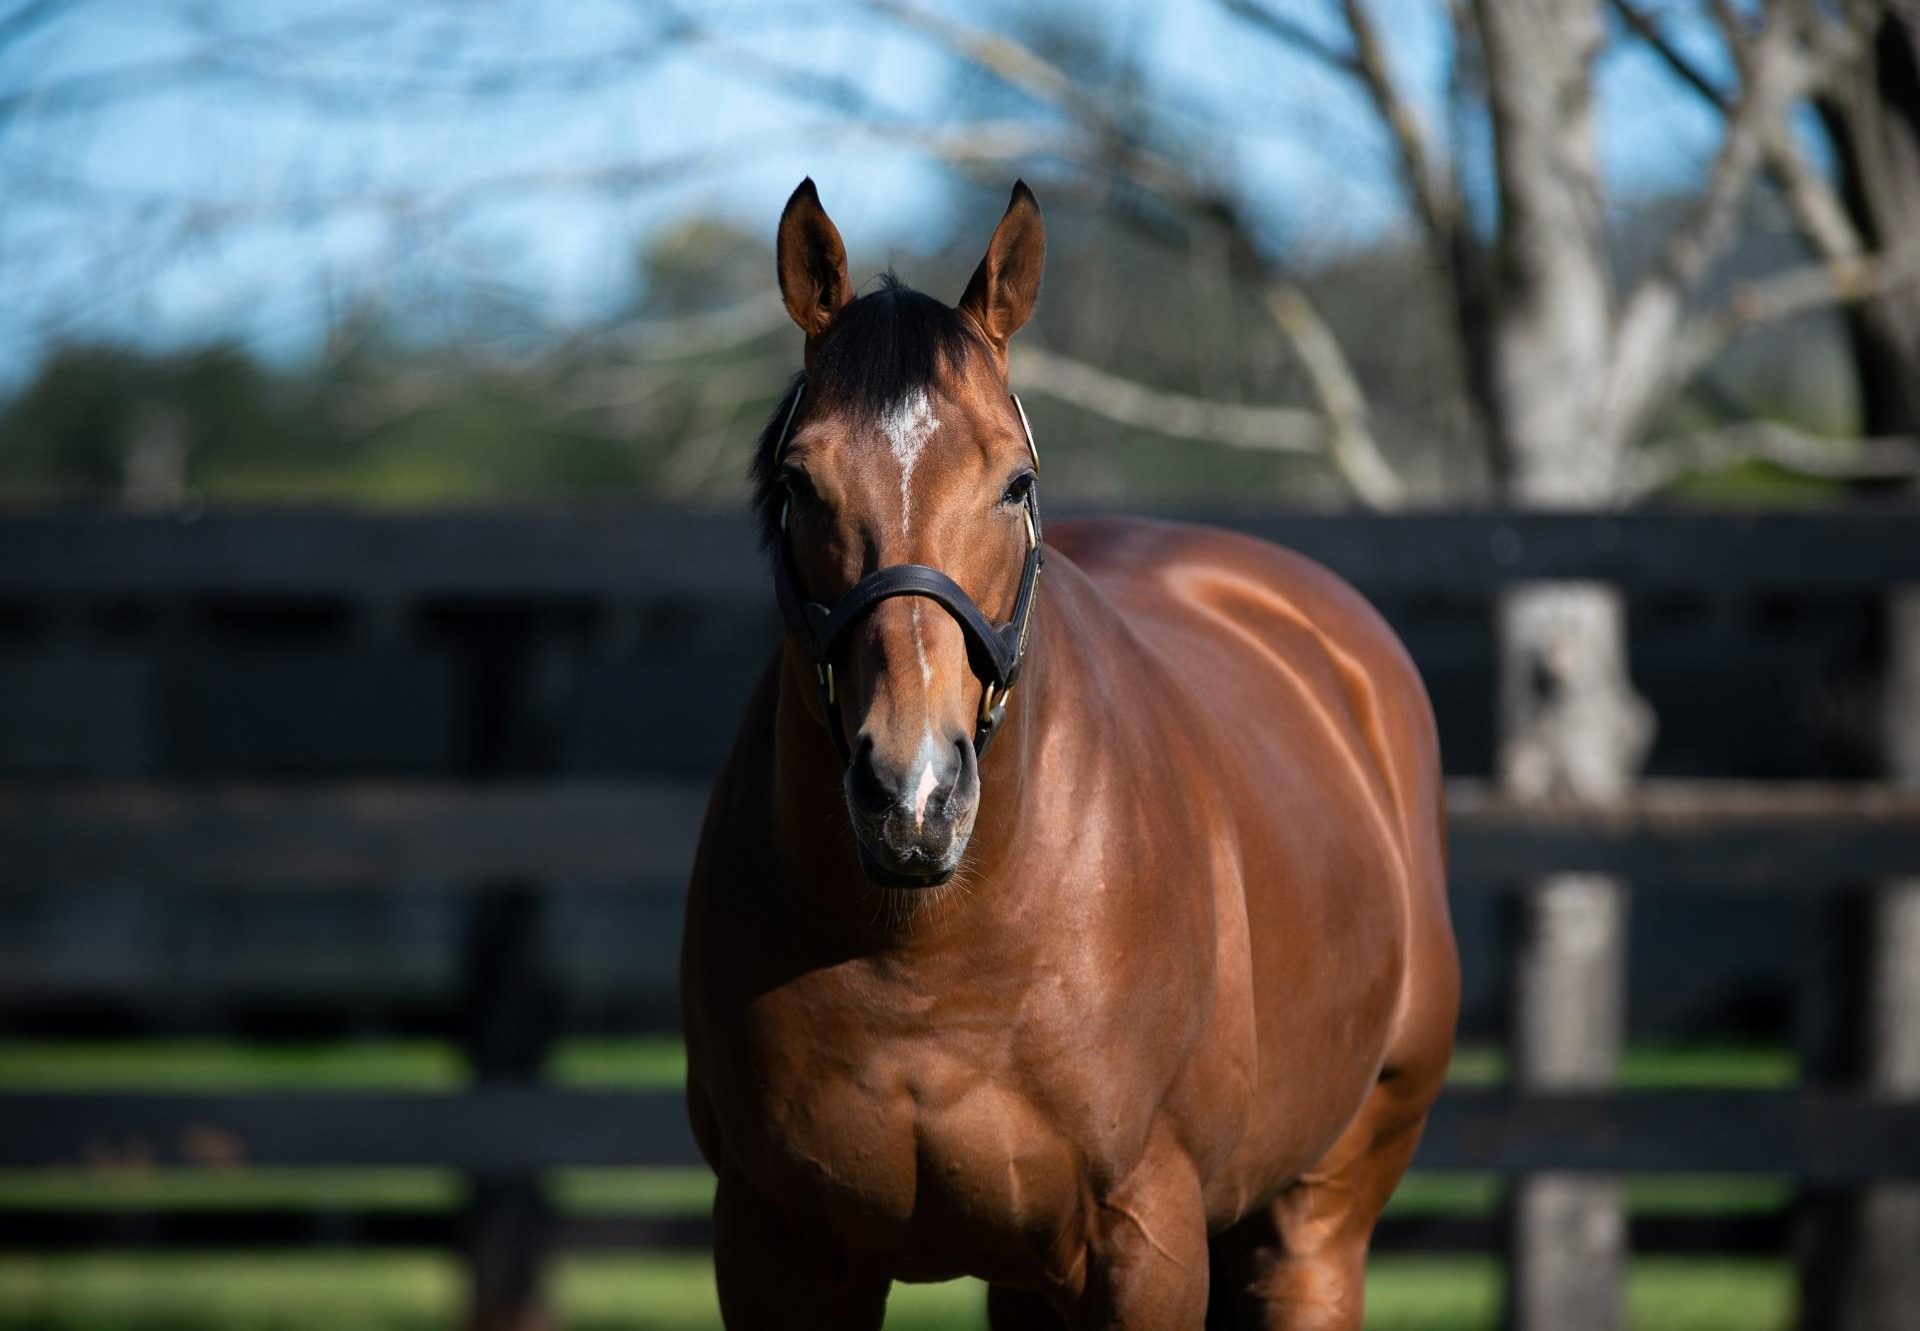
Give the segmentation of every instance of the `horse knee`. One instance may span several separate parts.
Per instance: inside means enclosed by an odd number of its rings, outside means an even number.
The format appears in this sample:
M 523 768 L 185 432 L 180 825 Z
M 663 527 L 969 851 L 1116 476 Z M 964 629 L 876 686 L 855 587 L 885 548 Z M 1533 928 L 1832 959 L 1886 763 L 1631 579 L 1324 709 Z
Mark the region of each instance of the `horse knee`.
M 1204 1323 L 1210 1280 L 1206 1217 L 1199 1181 L 1189 1162 L 1179 1153 L 1165 1150 L 1141 1165 L 1127 1182 L 1098 1204 L 1098 1218 L 1086 1270 L 1086 1284 L 1073 1324 L 1130 1331 L 1193 1331 Z
M 1261 1331 L 1359 1331 L 1363 1323 L 1365 1243 L 1335 1244 L 1311 1253 L 1277 1255 L 1257 1273 L 1248 1290 L 1259 1313 Z

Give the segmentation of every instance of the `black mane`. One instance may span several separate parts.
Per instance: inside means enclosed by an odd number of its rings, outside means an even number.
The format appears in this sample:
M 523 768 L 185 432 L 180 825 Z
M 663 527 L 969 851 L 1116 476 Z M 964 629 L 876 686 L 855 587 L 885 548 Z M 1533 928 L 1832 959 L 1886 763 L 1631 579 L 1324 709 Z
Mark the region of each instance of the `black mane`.
M 877 289 L 846 304 L 837 312 L 822 335 L 806 390 L 811 401 L 851 415 L 858 423 L 873 423 L 911 391 L 931 386 L 942 369 L 957 370 L 964 362 L 969 348 L 985 349 L 978 333 L 950 306 L 908 287 L 890 271 L 880 276 Z M 775 453 L 787 415 L 805 376 L 798 374 L 763 428 L 751 466 L 752 500 L 763 542 L 770 547 L 778 537 L 782 496 Z

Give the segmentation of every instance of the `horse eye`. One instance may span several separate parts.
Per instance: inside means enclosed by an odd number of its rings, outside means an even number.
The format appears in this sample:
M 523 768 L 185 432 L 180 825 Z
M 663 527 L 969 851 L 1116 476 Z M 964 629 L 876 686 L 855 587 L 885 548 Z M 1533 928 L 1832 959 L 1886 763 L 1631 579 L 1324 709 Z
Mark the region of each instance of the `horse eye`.
M 1023 472 L 1010 482 L 1002 497 L 1002 504 L 1017 504 L 1025 500 L 1034 483 L 1034 472 Z

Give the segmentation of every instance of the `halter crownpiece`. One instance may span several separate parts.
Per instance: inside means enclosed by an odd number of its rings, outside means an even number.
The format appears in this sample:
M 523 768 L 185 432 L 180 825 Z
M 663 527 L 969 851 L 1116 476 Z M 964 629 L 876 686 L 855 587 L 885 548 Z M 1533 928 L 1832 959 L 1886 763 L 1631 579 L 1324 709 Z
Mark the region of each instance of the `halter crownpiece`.
M 833 668 L 833 654 L 850 629 L 883 601 L 898 596 L 920 596 L 936 602 L 958 623 L 966 642 L 969 666 L 985 689 L 973 740 L 976 756 L 983 756 L 1004 717 L 1007 698 L 1020 673 L 1043 556 L 1036 484 L 1027 486 L 1023 502 L 1028 542 L 1012 619 L 997 629 L 964 590 L 942 570 L 918 563 L 881 567 L 857 581 L 833 607 L 805 599 L 793 562 L 787 531 L 788 502 L 783 502 L 775 559 L 775 595 L 790 634 L 813 660 L 827 728 L 844 765 L 852 760 L 844 733 Z M 782 459 L 805 386 L 804 378 L 796 388 L 773 453 L 776 466 Z M 1017 395 L 1011 395 L 1037 472 L 1038 456 L 1030 426 Z

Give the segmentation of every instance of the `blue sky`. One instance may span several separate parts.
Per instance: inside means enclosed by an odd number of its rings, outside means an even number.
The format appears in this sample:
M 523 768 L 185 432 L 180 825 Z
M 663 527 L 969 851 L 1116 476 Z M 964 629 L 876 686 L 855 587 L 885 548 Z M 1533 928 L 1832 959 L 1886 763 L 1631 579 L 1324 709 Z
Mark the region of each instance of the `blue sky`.
M 661 43 L 658 16 L 644 0 L 374 4 L 340 0 L 199 6 L 155 0 L 75 0 L 63 15 L 0 52 L 0 94 L 15 94 L 0 120 L 0 277 L 17 296 L 0 309 L 0 381 L 18 382 L 58 339 L 106 337 L 162 347 L 214 336 L 237 338 L 277 357 L 311 352 L 332 310 L 366 300 L 417 318 L 456 295 L 510 290 L 558 327 L 588 318 L 629 285 L 634 249 L 662 225 L 711 214 L 769 230 L 794 182 L 812 173 L 862 270 L 914 245 L 949 204 L 944 173 L 909 151 L 833 128 L 818 105 L 774 90 L 758 64 L 840 77 L 904 116 L 941 124 L 1005 115 L 1012 101 L 988 79 L 966 75 L 927 42 L 844 3 L 716 3 L 688 9 L 716 39 Z M 1112 43 L 1139 53 L 1154 98 L 1179 108 L 1174 121 L 1307 256 L 1368 243 L 1403 221 L 1377 132 L 1341 78 L 1249 32 L 1212 3 L 1086 2 L 1074 7 Z M 1683 187 L 1715 149 L 1717 122 L 1642 54 L 1624 50 L 1602 63 L 1600 139 L 1609 181 L 1622 197 Z M 1398 70 L 1431 123 L 1439 104 L 1448 41 L 1438 0 L 1375 0 Z M 406 216 L 364 202 L 400 191 L 415 198 L 497 182 L 454 219 Z M 618 164 L 668 167 L 664 180 L 615 188 L 574 188 L 562 178 Z M 155 80 L 154 90 L 93 104 L 85 80 L 99 74 Z M 1324 0 L 1296 0 L 1292 10 L 1336 33 Z M 238 48 L 194 21 L 206 12 L 246 39 Z M 180 200 L 199 201 L 202 226 L 181 226 Z M 528 84 L 510 92 L 469 84 L 506 75 Z M 1008 7 L 981 20 L 1018 28 Z

